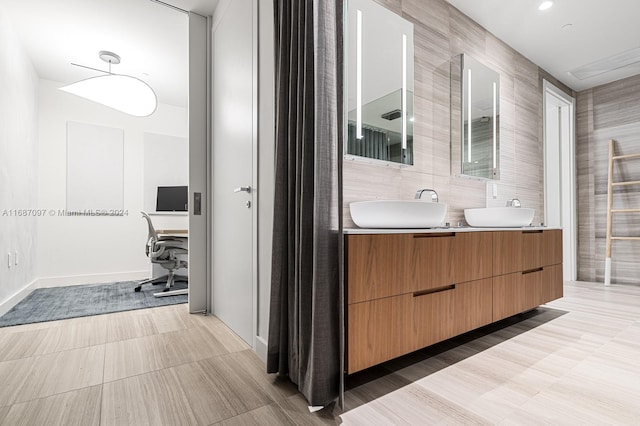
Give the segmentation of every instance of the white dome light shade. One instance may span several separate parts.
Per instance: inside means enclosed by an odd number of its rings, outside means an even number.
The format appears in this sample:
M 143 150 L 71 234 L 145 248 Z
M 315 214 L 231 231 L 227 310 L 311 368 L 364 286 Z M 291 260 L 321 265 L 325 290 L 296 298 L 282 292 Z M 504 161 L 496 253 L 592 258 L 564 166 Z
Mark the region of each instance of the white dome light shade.
M 546 1 L 544 1 L 539 5 L 538 9 L 542 11 L 551 8 L 554 4 L 554 2 L 550 0 Z
M 131 76 L 116 74 L 109 74 L 83 80 L 60 88 L 60 90 L 82 97 L 120 111 L 134 116 L 143 117 L 151 115 L 157 109 L 157 98 L 155 93 L 149 85 L 140 79 Z

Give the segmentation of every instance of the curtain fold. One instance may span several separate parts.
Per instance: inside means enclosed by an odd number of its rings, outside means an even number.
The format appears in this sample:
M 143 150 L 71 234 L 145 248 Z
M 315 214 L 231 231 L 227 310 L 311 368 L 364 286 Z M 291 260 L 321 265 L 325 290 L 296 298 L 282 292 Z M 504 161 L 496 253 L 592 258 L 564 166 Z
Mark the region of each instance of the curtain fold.
M 340 277 L 342 241 L 340 176 L 342 153 L 342 114 L 341 85 L 342 81 L 341 36 L 342 2 L 274 0 L 276 72 L 276 150 L 272 272 L 267 372 L 288 375 L 311 405 L 325 405 L 338 397 L 341 373 L 341 310 Z

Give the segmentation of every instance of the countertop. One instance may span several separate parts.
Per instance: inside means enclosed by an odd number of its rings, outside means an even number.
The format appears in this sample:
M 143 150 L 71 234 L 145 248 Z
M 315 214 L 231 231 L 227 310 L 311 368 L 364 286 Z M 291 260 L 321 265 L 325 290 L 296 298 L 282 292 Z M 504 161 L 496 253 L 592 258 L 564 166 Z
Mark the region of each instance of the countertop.
M 418 229 L 406 228 L 393 228 L 385 229 L 363 228 L 347 228 L 343 230 L 344 234 L 389 234 L 412 233 L 436 233 L 469 232 L 504 231 L 524 231 L 547 230 L 563 229 L 560 227 L 536 226 L 527 226 L 525 227 L 445 227 Z

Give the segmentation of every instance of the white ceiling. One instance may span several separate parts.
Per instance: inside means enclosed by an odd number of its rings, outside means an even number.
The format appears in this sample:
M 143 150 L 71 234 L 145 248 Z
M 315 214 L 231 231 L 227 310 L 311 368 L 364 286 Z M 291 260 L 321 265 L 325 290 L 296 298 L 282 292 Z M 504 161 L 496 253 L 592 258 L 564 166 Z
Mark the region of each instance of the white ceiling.
M 187 15 L 149 0 L 0 0 L 0 8 L 10 19 L 41 78 L 67 83 L 97 75 L 94 71 L 71 66 L 72 62 L 103 69 L 107 66 L 98 57 L 99 50 L 110 50 L 122 56 L 122 64 L 113 67 L 114 72 L 133 75 L 149 83 L 157 93 L 160 102 L 185 107 L 187 102 L 188 64 Z M 640 62 L 581 81 L 570 75 L 568 71 L 640 46 L 640 26 L 636 22 L 640 12 L 640 0 L 556 0 L 554 7 L 546 11 L 536 9 L 540 0 L 447 0 L 492 33 L 570 87 L 578 91 L 640 73 Z M 204 15 L 212 14 L 219 0 L 165 0 L 177 7 Z M 573 24 L 567 29 L 561 28 L 567 24 Z
M 447 0 L 454 6 L 477 22 L 490 32 L 574 90 L 579 91 L 640 73 L 640 62 L 625 67 L 583 80 L 579 80 L 567 73 L 577 68 L 640 46 L 640 26 L 637 21 L 640 16 L 640 0 L 556 0 L 553 7 L 545 11 L 537 10 L 541 0 Z M 569 27 L 562 28 L 567 24 L 573 24 Z
M 111 68 L 113 72 L 135 76 L 149 83 L 156 92 L 159 102 L 183 107 L 187 106 L 188 80 L 188 19 L 186 14 L 148 0 L 0 0 L 0 11 L 7 15 L 24 46 L 40 78 L 67 83 L 94 76 L 101 73 L 70 65 L 75 63 L 106 70 L 108 66 L 97 57 L 100 50 L 113 51 L 122 57 L 122 63 Z M 212 13 L 219 0 L 167 0 L 172 4 L 180 8 L 206 15 Z

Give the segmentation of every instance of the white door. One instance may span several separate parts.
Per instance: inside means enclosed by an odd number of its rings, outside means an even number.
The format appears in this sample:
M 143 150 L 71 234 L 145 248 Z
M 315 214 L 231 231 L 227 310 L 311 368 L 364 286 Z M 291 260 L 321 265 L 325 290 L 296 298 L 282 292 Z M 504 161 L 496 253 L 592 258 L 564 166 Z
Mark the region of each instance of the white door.
M 255 192 L 256 96 L 256 44 L 255 33 L 257 18 L 254 0 L 234 0 L 220 3 L 218 7 L 219 15 L 214 17 L 212 39 L 212 206 L 212 298 L 211 302 L 212 312 L 248 343 L 254 347 L 255 325 L 254 317 L 255 233 L 255 215 L 257 198 Z
M 577 232 L 575 178 L 575 137 L 574 122 L 575 100 L 553 85 L 545 80 L 544 85 L 544 104 L 545 166 L 544 171 L 545 185 L 544 189 L 545 199 L 545 224 L 549 226 L 561 226 L 563 230 L 563 272 L 564 280 L 575 281 L 577 273 Z

